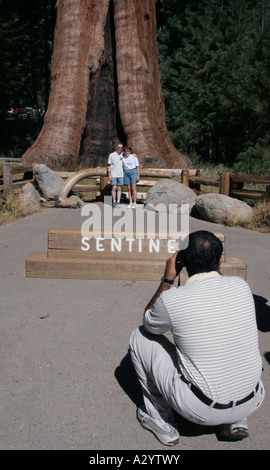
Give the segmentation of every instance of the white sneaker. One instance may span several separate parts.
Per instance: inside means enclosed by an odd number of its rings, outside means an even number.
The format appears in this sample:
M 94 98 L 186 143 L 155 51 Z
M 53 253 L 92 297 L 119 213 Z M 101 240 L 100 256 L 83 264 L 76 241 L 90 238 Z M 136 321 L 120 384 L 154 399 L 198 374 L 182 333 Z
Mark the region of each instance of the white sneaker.
M 167 423 L 163 423 L 157 424 L 157 420 L 154 420 L 151 416 L 147 414 L 145 409 L 139 407 L 137 410 L 137 418 L 140 423 L 142 427 L 152 432 L 161 443 L 168 446 L 173 446 L 179 442 L 179 434 L 177 430 L 171 424 Z
M 241 440 L 249 436 L 247 423 L 247 419 L 246 418 L 242 420 L 232 424 L 224 424 L 218 427 L 218 435 L 221 440 L 227 440 L 232 441 L 237 440 Z
M 132 209 L 136 209 L 136 203 L 133 203 L 132 205 Z
M 132 208 L 132 203 L 129 203 L 127 206 L 128 209 Z

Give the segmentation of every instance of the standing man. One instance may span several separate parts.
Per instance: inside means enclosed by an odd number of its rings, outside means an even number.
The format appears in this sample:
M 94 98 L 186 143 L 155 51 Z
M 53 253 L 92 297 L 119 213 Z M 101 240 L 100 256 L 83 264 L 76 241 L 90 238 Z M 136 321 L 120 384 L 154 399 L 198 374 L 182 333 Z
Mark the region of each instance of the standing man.
M 124 183 L 123 158 L 123 144 L 119 143 L 118 142 L 115 152 L 111 153 L 108 158 L 108 171 L 109 181 L 112 186 L 112 191 L 113 207 L 120 207 L 121 191 L 122 187 Z
M 164 275 L 157 291 L 146 307 L 142 325 L 133 332 L 130 339 L 130 351 L 132 360 L 142 388 L 145 408 L 138 408 L 137 416 L 141 425 L 152 432 L 162 444 L 171 446 L 179 442 L 179 433 L 175 426 L 173 410 L 191 422 L 207 426 L 218 426 L 219 438 L 226 440 L 239 440 L 248 436 L 247 417 L 260 406 L 264 398 L 264 389 L 261 379 L 262 364 L 258 346 L 258 336 L 253 296 L 246 281 L 237 276 L 221 276 L 219 270 L 221 264 L 222 242 L 213 234 L 206 231 L 200 231 L 189 234 L 189 243 L 186 249 L 175 253 L 166 263 Z M 186 267 L 189 278 L 183 286 L 171 287 L 177 275 L 176 260 L 180 259 L 182 266 Z M 170 330 L 173 334 L 174 344 L 162 334 Z

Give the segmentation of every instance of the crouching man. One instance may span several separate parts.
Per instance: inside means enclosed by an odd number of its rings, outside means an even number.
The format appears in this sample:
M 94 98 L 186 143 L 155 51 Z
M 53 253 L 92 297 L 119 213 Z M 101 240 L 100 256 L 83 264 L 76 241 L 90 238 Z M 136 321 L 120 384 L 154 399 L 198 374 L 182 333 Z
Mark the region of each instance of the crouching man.
M 137 409 L 137 417 L 141 425 L 152 432 L 162 444 L 171 446 L 179 442 L 179 433 L 175 426 L 175 417 L 173 410 L 188 420 L 201 425 L 218 427 L 220 438 L 231 440 L 243 439 L 248 436 L 247 417 L 260 406 L 264 398 L 264 389 L 261 379 L 262 364 L 258 346 L 258 336 L 253 297 L 248 284 L 241 278 L 234 276 L 221 276 L 219 270 L 221 264 L 222 242 L 213 234 L 206 231 L 198 231 L 189 235 L 188 247 L 184 250 L 176 253 L 167 261 L 163 278 L 157 291 L 145 309 L 143 324 L 132 333 L 130 340 L 130 350 L 132 361 L 142 388 L 145 406 Z M 173 287 L 172 285 L 178 273 L 176 259 L 181 259 L 181 267 L 186 267 L 189 278 L 183 286 Z M 174 344 L 162 334 L 170 330 L 173 334 Z

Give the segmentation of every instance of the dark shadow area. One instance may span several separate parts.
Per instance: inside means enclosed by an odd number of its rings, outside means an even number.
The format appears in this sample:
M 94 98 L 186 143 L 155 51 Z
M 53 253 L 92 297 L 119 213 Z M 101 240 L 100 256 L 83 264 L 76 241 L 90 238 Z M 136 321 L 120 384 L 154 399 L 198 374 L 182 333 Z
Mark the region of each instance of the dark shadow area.
M 263 297 L 255 295 L 253 295 L 255 305 L 257 326 L 259 331 L 264 332 L 270 331 L 270 306 L 268 305 L 267 304 L 268 300 Z
M 0 153 L 4 155 L 7 154 L 13 155 L 19 159 L 20 157 L 29 147 L 36 139 L 38 135 L 41 130 L 43 123 L 43 116 L 32 117 L 25 119 L 21 119 L 17 116 L 16 118 L 10 119 L 0 115 Z
M 137 407 L 143 405 L 143 396 L 140 384 L 133 366 L 129 351 L 128 351 L 126 355 L 122 360 L 120 364 L 115 371 L 115 376 L 119 384 L 124 391 L 129 397 L 135 405 Z M 216 427 L 210 427 L 197 425 L 181 417 L 178 413 L 174 413 L 178 422 L 180 435 L 193 437 L 208 434 L 212 434 L 216 432 Z
M 102 166 L 107 166 L 108 155 L 115 150 L 114 146 L 118 140 L 126 146 L 127 140 L 122 123 L 119 108 L 118 83 L 116 61 L 116 44 L 114 20 L 114 2 L 110 0 L 104 30 L 104 48 L 103 55 L 97 71 L 90 72 L 89 89 L 89 95 L 87 108 L 86 125 L 83 135 L 80 152 L 80 161 L 83 166 L 87 165 L 91 167 Z
M 129 397 L 137 407 L 143 405 L 143 397 L 141 387 L 134 368 L 132 362 L 129 351 L 128 351 L 126 355 L 122 360 L 120 364 L 115 371 L 115 376 L 119 384 L 124 391 Z
M 216 427 L 212 426 L 203 426 L 198 424 L 192 423 L 193 422 L 187 420 L 178 414 L 176 412 L 176 415 L 178 423 L 178 429 L 180 436 L 193 437 L 210 434 L 212 434 L 216 433 Z
M 270 364 L 270 352 L 269 351 L 265 353 L 264 352 L 264 356 L 268 363 Z

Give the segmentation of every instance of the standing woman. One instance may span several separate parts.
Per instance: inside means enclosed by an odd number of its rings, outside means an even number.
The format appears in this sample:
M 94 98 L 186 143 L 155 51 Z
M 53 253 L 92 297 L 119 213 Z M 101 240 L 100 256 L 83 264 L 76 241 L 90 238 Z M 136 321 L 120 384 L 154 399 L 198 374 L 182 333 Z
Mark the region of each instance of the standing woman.
M 136 208 L 136 204 L 137 194 L 136 185 L 139 180 L 139 162 L 136 154 L 132 154 L 131 147 L 125 147 L 125 151 L 123 155 L 124 180 L 124 184 L 127 185 L 128 189 L 129 205 L 126 207 L 134 209 Z

